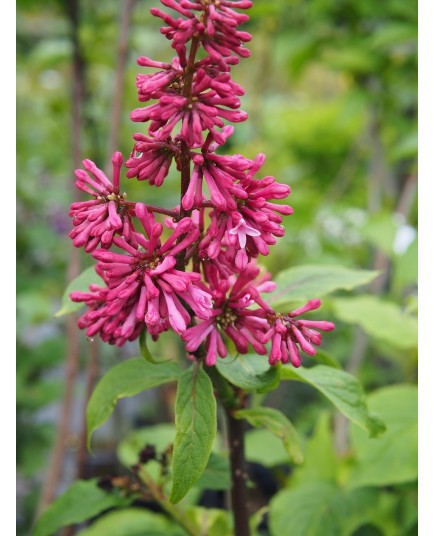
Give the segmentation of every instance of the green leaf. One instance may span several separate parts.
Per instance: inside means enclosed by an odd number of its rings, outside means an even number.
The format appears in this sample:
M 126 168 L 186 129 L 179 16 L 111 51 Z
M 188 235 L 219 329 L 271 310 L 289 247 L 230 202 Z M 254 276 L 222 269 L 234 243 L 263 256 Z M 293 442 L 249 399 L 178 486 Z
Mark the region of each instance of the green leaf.
M 306 483 L 302 486 L 280 492 L 272 499 L 270 507 L 270 527 L 272 536 L 279 536 L 286 534 L 293 536 L 352 536 L 357 528 L 369 522 L 376 523 L 383 498 L 377 490 L 369 489 L 361 489 L 349 491 L 342 490 L 333 484 L 324 482 L 315 482 L 313 483 Z
M 348 482 L 353 486 L 373 485 L 378 486 L 404 483 L 416 480 L 418 473 L 418 437 L 417 408 L 418 402 L 416 386 L 408 385 L 395 385 L 382 388 L 369 395 L 368 401 L 371 408 L 381 412 L 387 427 L 387 432 L 380 438 L 369 440 L 355 428 L 351 427 L 351 438 L 355 451 L 357 462 Z
M 199 365 L 195 365 L 184 371 L 179 380 L 177 392 L 175 411 L 176 433 L 173 454 L 173 485 L 170 498 L 171 503 L 176 503 L 180 501 L 201 475 L 206 467 L 217 431 L 216 412 L 216 403 L 211 380 Z
M 394 255 L 394 245 L 395 239 L 398 229 L 398 223 L 391 213 L 383 213 L 370 217 L 360 231 L 361 235 L 371 244 L 385 252 L 392 258 Z
M 91 437 L 93 432 L 107 420 L 113 411 L 119 399 L 133 396 L 143 391 L 175 380 L 179 377 L 181 370 L 177 364 L 172 362 L 163 364 L 156 366 L 149 363 L 141 358 L 132 358 L 113 367 L 103 376 L 95 388 L 89 401 L 86 414 L 87 422 L 88 448 L 90 445 Z
M 342 367 L 338 360 L 332 355 L 329 353 L 321 349 L 317 349 L 316 355 L 312 357 L 312 360 L 316 363 L 326 365 L 334 368 L 341 369 L 342 369 Z
M 407 158 L 412 159 L 417 157 L 418 149 L 418 133 L 417 128 L 407 133 L 394 145 L 390 155 L 392 160 L 395 161 Z
M 226 457 L 212 451 L 207 465 L 203 473 L 194 486 L 202 489 L 221 490 L 225 490 L 229 489 L 230 483 L 230 471 L 229 462 Z
M 150 352 L 147 346 L 146 340 L 147 336 L 147 330 L 143 329 L 139 337 L 139 344 L 141 355 L 149 362 L 155 365 L 159 365 L 163 363 L 166 363 L 173 360 L 167 359 L 162 361 L 158 360 L 155 359 Z
M 373 54 L 367 47 L 366 43 L 361 42 L 359 43 L 348 43 L 338 48 L 330 49 L 325 49 L 323 56 L 325 64 L 329 64 L 333 68 L 344 71 L 350 71 L 351 73 L 364 74 L 375 72 L 381 64 L 378 61 L 377 55 Z
M 251 462 L 259 463 L 267 467 L 273 467 L 277 465 L 286 464 L 289 462 L 289 456 L 283 445 L 282 441 L 268 430 L 266 429 L 249 430 L 245 435 L 245 445 L 246 459 Z
M 68 296 L 74 291 L 87 292 L 90 284 L 96 284 L 104 286 L 102 278 L 96 273 L 94 265 L 86 269 L 77 277 L 70 282 L 65 291 L 62 300 L 61 309 L 53 316 L 58 317 L 63 315 L 72 313 L 77 311 L 83 307 L 83 302 L 72 302 Z
M 398 289 L 401 293 L 405 287 L 410 285 L 415 286 L 418 279 L 418 241 L 417 237 L 410 245 L 405 253 L 396 257 L 394 265 L 395 269 L 393 275 L 394 288 L 398 287 Z
M 379 272 L 375 271 L 361 270 L 355 270 L 340 266 L 316 265 L 305 265 L 291 268 L 280 272 L 275 279 L 277 286 L 276 290 L 270 294 L 267 300 L 274 308 L 281 307 L 296 301 L 307 301 L 313 298 L 320 298 L 337 290 L 351 290 L 362 285 L 366 285 L 378 276 Z
M 98 487 L 96 479 L 87 481 L 79 480 L 75 482 L 47 508 L 38 520 L 31 535 L 34 536 L 49 536 L 53 534 L 62 527 L 82 522 L 110 508 L 127 505 L 130 500 L 111 493 L 110 494 Z
M 163 516 L 147 510 L 135 508 L 129 508 L 119 511 L 111 512 L 98 519 L 90 526 L 79 532 L 79 536 L 142 536 L 146 535 L 153 536 L 186 536 L 186 532 Z
M 264 392 L 274 389 L 279 382 L 279 376 L 278 367 L 274 367 L 270 366 L 266 357 L 253 354 L 240 355 L 235 359 L 228 357 L 224 359 L 219 358 L 216 364 L 216 368 L 223 377 L 233 384 L 246 390 L 257 390 Z
M 272 408 L 252 408 L 250 409 L 245 409 L 234 412 L 234 416 L 239 419 L 246 419 L 252 426 L 259 427 L 264 427 L 270 430 L 273 434 L 282 439 L 284 446 L 291 460 L 295 463 L 299 464 L 303 462 L 303 455 L 299 437 L 297 431 L 287 417 L 279 410 Z
M 209 536 L 232 536 L 234 532 L 230 530 L 228 513 L 220 509 L 208 508 L 196 506 L 187 509 L 187 516 L 197 528 L 197 534 Z
M 396 348 L 401 349 L 407 349 L 416 348 L 418 342 L 417 319 L 400 310 L 399 306 L 395 303 L 387 302 L 375 296 L 363 296 L 344 298 L 334 298 L 331 304 L 336 315 L 341 321 L 359 325 L 369 335 L 387 343 Z
M 369 413 L 366 405 L 364 392 L 358 380 L 350 374 L 341 370 L 322 365 L 320 365 L 307 369 L 302 367 L 297 369 L 286 365 L 281 367 L 281 379 L 295 380 L 304 382 L 309 384 L 318 390 L 330 400 L 336 407 L 340 411 L 350 420 L 368 432 L 372 438 L 384 432 L 385 428 L 384 424 L 376 415 Z
M 316 423 L 313 435 L 308 439 L 305 449 L 305 460 L 303 464 L 297 468 L 291 479 L 291 485 L 296 486 L 307 482 L 324 481 L 334 483 L 336 482 L 337 460 L 334 448 L 333 439 L 330 424 L 330 412 L 321 412 Z

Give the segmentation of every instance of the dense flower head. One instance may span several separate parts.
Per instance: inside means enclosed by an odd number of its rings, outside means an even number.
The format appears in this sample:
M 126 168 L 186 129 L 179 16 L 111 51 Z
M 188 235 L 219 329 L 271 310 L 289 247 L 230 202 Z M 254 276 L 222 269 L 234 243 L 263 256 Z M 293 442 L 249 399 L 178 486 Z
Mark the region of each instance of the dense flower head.
M 130 156 L 125 165 L 129 169 L 126 175 L 129 178 L 135 177 L 139 180 L 148 180 L 150 184 L 158 187 L 162 185 L 164 180 L 168 175 L 173 158 L 179 153 L 179 146 L 169 137 L 161 142 L 158 136 L 146 136 L 137 132 L 133 137 L 136 142 Z
M 105 248 L 110 246 L 116 233 L 129 237 L 131 233 L 131 220 L 126 209 L 125 194 L 120 194 L 119 188 L 120 176 L 120 171 L 123 159 L 121 153 L 117 152 L 112 157 L 113 171 L 113 184 L 107 177 L 102 170 L 97 167 L 94 162 L 87 160 L 82 161 L 86 171 L 79 169 L 75 170 L 77 188 L 93 197 L 91 200 L 72 203 L 69 214 L 73 219 L 74 228 L 69 235 L 73 240 L 74 246 L 79 247 L 84 246 L 85 252 L 90 252 L 100 245 Z
M 104 272 L 109 290 L 106 296 L 107 314 L 113 315 L 124 309 L 129 309 L 130 313 L 120 332 L 121 336 L 127 338 L 134 332 L 138 324 L 144 321 L 149 332 L 155 335 L 167 330 L 170 325 L 175 332 L 179 334 L 183 332 L 190 321 L 190 316 L 186 308 L 180 300 L 188 304 L 199 318 L 208 318 L 211 313 L 211 298 L 205 287 L 200 281 L 200 275 L 196 273 L 187 273 L 176 269 L 176 255 L 195 241 L 199 234 L 190 218 L 182 219 L 173 233 L 163 244 L 160 239 L 164 228 L 147 210 L 145 204 L 137 203 L 135 207 L 135 215 L 142 223 L 146 235 L 133 231 L 133 241 L 127 242 L 123 237 L 114 237 L 114 244 L 124 252 L 116 253 L 103 250 L 93 251 L 94 258 L 98 260 L 97 267 L 99 271 Z
M 228 279 L 223 279 L 214 265 L 207 265 L 205 269 L 205 275 L 213 298 L 214 306 L 211 317 L 186 330 L 182 336 L 186 344 L 186 348 L 188 352 L 196 351 L 203 342 L 205 344 L 206 358 L 206 363 L 210 366 L 215 364 L 217 356 L 226 357 L 228 351 L 222 334 L 233 341 L 238 352 L 246 354 L 250 344 L 258 354 L 265 355 L 267 351 L 262 341 L 265 333 L 269 326 L 265 317 L 265 312 L 262 308 L 256 309 L 249 308 L 256 302 L 252 295 L 258 296 L 260 292 L 269 292 L 275 289 L 275 284 L 269 280 L 271 276 L 267 274 L 260 276 L 260 268 L 252 263 L 237 277 L 232 276 Z
M 182 88 L 178 89 L 171 88 L 159 94 L 159 101 L 144 108 L 138 108 L 131 113 L 131 120 L 137 122 L 144 122 L 151 121 L 149 128 L 150 133 L 158 133 L 160 139 L 170 136 L 178 122 L 182 123 L 180 133 L 189 147 L 199 147 L 204 144 L 203 132 L 207 130 L 212 133 L 215 139 L 223 141 L 222 135 L 215 127 L 223 128 L 225 124 L 223 120 L 234 122 L 241 122 L 247 120 L 247 113 L 237 110 L 240 106 L 240 99 L 231 92 L 222 97 L 216 90 L 211 89 L 207 80 L 211 80 L 204 70 L 200 70 L 194 77 L 190 95 L 186 96 L 182 94 Z
M 230 340 L 240 354 L 252 349 L 260 355 L 269 354 L 269 364 L 291 362 L 295 367 L 301 364 L 300 350 L 312 356 L 321 340 L 320 332 L 335 328 L 331 322 L 298 319 L 301 314 L 319 307 L 320 300 L 311 300 L 305 306 L 285 314 L 273 311 L 262 295 L 275 289 L 270 274 L 262 274 L 254 259 L 269 254 L 269 247 L 284 235 L 283 217 L 294 212 L 289 205 L 276 203 L 291 194 L 290 186 L 277 182 L 273 176 L 256 177 L 266 158 L 261 152 L 251 159 L 239 154 L 221 154 L 221 150 L 235 129 L 226 122 L 238 123 L 247 119 L 247 113 L 239 109 L 244 89 L 231 79 L 231 68 L 250 53 L 244 46 L 252 36 L 238 29 L 249 17 L 235 10 L 251 8 L 251 0 L 161 0 L 172 14 L 153 8 L 150 12 L 165 22 L 161 31 L 171 42 L 176 55 L 169 64 L 140 55 L 137 65 L 157 71 L 137 74 L 136 81 L 139 102 L 147 104 L 131 112 L 131 121 L 148 123 L 148 133 L 134 133 L 134 146 L 126 162 L 127 176 L 157 187 L 162 186 L 174 162 L 181 175 L 181 198 L 177 207 L 171 209 L 126 201 L 126 194 L 121 194 L 119 185 L 122 156 L 117 152 L 113 157 L 113 182 L 90 160 L 83 161 L 84 169 L 76 170 L 76 187 L 93 197 L 89 200 L 71 205 L 74 228 L 70 234 L 75 246 L 82 247 L 97 260 L 96 268 L 106 286 L 91 285 L 88 292 L 73 292 L 70 299 L 87 304 L 87 311 L 80 317 L 79 324 L 90 338 L 99 334 L 104 341 L 121 346 L 127 341 L 136 339 L 144 329 L 155 338 L 170 328 L 181 336 L 190 355 L 214 366 L 218 356 L 226 357 Z M 163 224 L 156 220 L 154 212 L 169 216 Z M 143 227 L 143 232 L 137 231 L 137 222 Z M 165 229 L 169 238 L 162 239 Z
M 131 313 L 134 307 L 134 303 L 131 299 L 123 308 L 112 313 L 109 310 L 110 304 L 107 300 L 107 296 L 110 291 L 108 287 L 102 287 L 93 283 L 89 288 L 89 292 L 72 292 L 70 295 L 71 301 L 85 303 L 87 307 L 86 312 L 79 318 L 78 325 L 79 329 L 86 329 L 86 335 L 91 339 L 98 334 L 104 342 L 118 346 L 122 346 L 128 341 L 132 341 L 138 338 L 141 332 L 146 326 L 145 321 L 137 322 L 132 332 L 128 326 Z M 104 277 L 104 273 L 100 274 Z
M 270 364 L 273 365 L 279 362 L 286 363 L 290 362 L 295 367 L 299 367 L 301 363 L 300 350 L 311 356 L 315 355 L 316 351 L 313 345 L 321 345 L 321 334 L 316 330 L 329 331 L 334 329 L 334 324 L 327 321 L 320 321 L 296 319 L 300 315 L 320 307 L 321 303 L 320 299 L 313 299 L 303 306 L 285 315 L 271 310 L 267 318 L 270 323 L 270 328 L 264 336 L 263 341 L 265 342 L 272 341 L 272 345 L 269 360 Z
M 240 155 L 225 156 L 216 154 L 215 150 L 222 144 L 212 140 L 214 136 L 210 134 L 201 149 L 201 154 L 191 152 L 191 159 L 193 163 L 193 169 L 188 188 L 182 200 L 183 209 L 189 210 L 193 208 L 198 208 L 202 205 L 203 197 L 203 179 L 205 179 L 210 195 L 210 199 L 213 205 L 221 210 L 235 210 L 237 206 L 237 200 L 247 200 L 248 194 L 239 182 L 246 177 L 245 173 L 255 163 Z M 233 126 L 225 126 L 221 133 L 224 143 L 233 131 Z
M 216 208 L 210 213 L 211 222 L 206 235 L 200 244 L 202 258 L 215 258 L 219 253 L 221 245 L 225 246 L 225 253 L 228 260 L 232 263 L 237 271 L 243 270 L 251 258 L 255 258 L 259 255 L 269 255 L 269 245 L 276 244 L 276 238 L 284 236 L 284 228 L 281 224 L 283 215 L 289 215 L 293 213 L 293 209 L 288 205 L 272 203 L 271 200 L 286 198 L 289 194 L 291 189 L 288 185 L 277 183 L 274 177 L 268 176 L 262 179 L 256 179 L 252 176 L 262 164 L 265 155 L 259 154 L 247 170 L 247 174 L 243 175 L 237 186 L 243 190 L 246 197 L 238 199 L 235 206 L 231 205 L 222 210 L 221 206 L 215 204 Z M 230 161 L 231 165 L 234 166 L 234 161 Z M 240 158 L 240 163 L 244 161 Z
M 251 40 L 251 35 L 246 32 L 238 31 L 236 27 L 247 21 L 249 17 L 245 14 L 239 13 L 232 9 L 249 9 L 253 3 L 249 0 L 230 1 L 226 0 L 161 0 L 163 4 L 179 13 L 182 17 L 175 18 L 156 8 L 150 9 L 153 15 L 161 18 L 167 26 L 161 28 L 161 32 L 168 39 L 172 41 L 172 47 L 178 52 L 182 64 L 186 65 L 186 43 L 194 37 L 198 37 L 206 51 L 214 61 L 218 61 L 234 53 L 242 57 L 248 57 L 251 53 L 243 47 L 244 43 Z
M 136 77 L 136 84 L 138 91 L 138 97 L 140 102 L 146 102 L 152 99 L 157 99 L 168 89 L 174 91 L 179 88 L 178 80 L 183 76 L 184 72 L 180 65 L 178 56 L 173 59 L 171 64 L 155 61 L 146 57 L 142 56 L 137 59 L 138 65 L 146 67 L 157 68 L 163 69 L 156 73 L 148 74 L 138 74 Z

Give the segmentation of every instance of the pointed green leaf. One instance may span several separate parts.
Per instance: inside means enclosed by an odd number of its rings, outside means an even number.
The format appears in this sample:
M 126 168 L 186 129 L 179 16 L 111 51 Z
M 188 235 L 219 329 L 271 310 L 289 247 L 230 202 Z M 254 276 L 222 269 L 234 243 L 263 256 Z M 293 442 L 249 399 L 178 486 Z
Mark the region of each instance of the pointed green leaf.
M 117 365 L 110 369 L 100 380 L 94 390 L 88 404 L 86 415 L 87 421 L 88 447 L 90 444 L 92 433 L 107 420 L 113 411 L 116 404 L 119 399 L 133 396 L 145 390 L 176 380 L 180 376 L 181 370 L 179 366 L 173 362 L 161 364 L 158 366 L 153 365 L 142 358 L 132 358 Z
M 257 390 L 264 392 L 275 388 L 279 382 L 279 376 L 278 367 L 271 367 L 266 356 L 261 356 L 254 354 L 248 354 L 246 355 L 239 355 L 236 359 L 229 357 L 224 359 L 218 358 L 216 365 L 217 369 L 223 377 L 231 383 L 246 390 Z
M 170 359 L 162 360 L 156 360 L 152 355 L 148 348 L 146 341 L 147 335 L 147 330 L 143 329 L 139 337 L 139 342 L 140 352 L 143 357 L 149 362 L 155 365 L 159 365 L 173 360 Z
M 326 352 L 321 349 L 317 349 L 316 353 L 312 358 L 313 361 L 318 364 L 322 364 L 328 366 L 339 369 L 342 369 L 342 367 L 338 360 L 332 355 L 327 352 Z
M 194 364 L 181 375 L 178 385 L 175 410 L 176 432 L 173 454 L 173 485 L 170 498 L 171 503 L 179 502 L 202 474 L 207 464 L 216 434 L 217 429 L 216 412 L 216 402 L 211 381 L 200 365 Z
M 362 285 L 366 285 L 379 275 L 378 271 L 356 270 L 340 266 L 316 265 L 305 265 L 291 268 L 280 272 L 275 279 L 277 286 L 276 290 L 268 295 L 267 301 L 275 308 L 297 301 L 307 301 L 313 298 L 320 298 L 336 290 L 351 290 Z
M 71 281 L 65 290 L 62 300 L 61 309 L 54 315 L 57 317 L 75 312 L 82 308 L 84 304 L 81 302 L 72 302 L 69 297 L 70 293 L 77 291 L 85 292 L 89 291 L 89 284 L 96 284 L 104 286 L 102 278 L 96 273 L 94 265 L 83 271 L 81 274 Z
M 371 440 L 354 427 L 351 428 L 351 436 L 356 455 L 357 463 L 350 477 L 349 482 L 351 486 L 361 486 L 372 485 L 377 486 L 399 484 L 416 480 L 418 473 L 418 391 L 416 386 L 408 385 L 395 385 L 379 389 L 368 396 L 368 401 L 371 408 L 380 412 L 387 426 L 387 431 L 382 437 Z
M 285 448 L 291 460 L 295 463 L 299 464 L 303 462 L 303 455 L 301 447 L 300 439 L 296 430 L 287 417 L 280 411 L 275 408 L 254 408 L 239 410 L 234 412 L 234 416 L 239 419 L 246 419 L 252 426 L 259 427 L 265 427 L 282 440 Z
M 335 314 L 341 321 L 359 325 L 369 335 L 387 343 L 395 348 L 402 349 L 407 349 L 416 348 L 418 343 L 418 335 L 417 320 L 415 317 L 403 312 L 397 304 L 391 302 L 387 302 L 375 296 L 367 295 L 347 298 L 336 298 L 332 300 L 332 304 Z
M 357 529 L 368 522 L 381 527 L 382 523 L 377 520 L 381 516 L 384 503 L 389 506 L 388 495 L 377 490 L 366 488 L 349 491 L 343 490 L 331 483 L 323 482 L 303 483 L 305 484 L 294 488 L 281 491 L 272 499 L 270 507 L 270 527 L 272 536 L 290 535 L 295 536 L 352 536 Z
M 284 446 L 282 441 L 267 429 L 254 429 L 248 431 L 245 435 L 245 446 L 246 458 L 248 461 L 258 463 L 266 467 L 274 467 L 274 466 L 288 463 L 288 454 Z
M 320 365 L 310 368 L 295 368 L 286 365 L 281 367 L 281 379 L 295 380 L 304 382 L 309 384 L 315 388 L 328 398 L 336 407 L 340 411 L 350 420 L 368 432 L 372 438 L 384 432 L 385 428 L 384 424 L 379 417 L 369 412 L 366 405 L 364 392 L 357 378 L 348 373 L 338 369 L 322 365 Z
M 99 488 L 95 479 L 86 481 L 80 480 L 75 482 L 47 508 L 38 520 L 32 532 L 32 536 L 49 536 L 53 534 L 62 527 L 82 522 L 110 508 L 128 505 L 132 500 L 119 496 L 114 493 L 109 493 Z
M 365 225 L 360 230 L 362 236 L 372 245 L 387 253 L 392 258 L 394 254 L 394 245 L 395 239 L 398 229 L 398 224 L 396 220 L 390 212 L 382 213 L 370 216 Z
M 186 536 L 187 533 L 180 527 L 175 524 L 162 515 L 147 510 L 136 508 L 129 508 L 118 511 L 111 512 L 98 519 L 90 526 L 79 532 L 79 536 L 143 536 L 147 535 L 151 536 Z
M 141 355 L 149 362 L 154 364 L 158 364 L 158 363 L 152 356 L 147 346 L 146 341 L 147 333 L 146 329 L 143 329 L 139 337 L 139 344 Z
M 330 422 L 330 412 L 321 412 L 318 417 L 313 434 L 307 441 L 304 453 L 305 457 L 304 463 L 296 469 L 291 477 L 291 486 L 299 486 L 307 482 L 322 481 L 335 483 L 336 481 L 338 463 L 334 447 L 333 437 Z
M 197 528 L 197 534 L 209 536 L 233 536 L 233 530 L 230 529 L 230 520 L 227 512 L 220 509 L 206 508 L 198 506 L 188 508 L 186 513 L 188 518 L 192 521 L 193 525 Z

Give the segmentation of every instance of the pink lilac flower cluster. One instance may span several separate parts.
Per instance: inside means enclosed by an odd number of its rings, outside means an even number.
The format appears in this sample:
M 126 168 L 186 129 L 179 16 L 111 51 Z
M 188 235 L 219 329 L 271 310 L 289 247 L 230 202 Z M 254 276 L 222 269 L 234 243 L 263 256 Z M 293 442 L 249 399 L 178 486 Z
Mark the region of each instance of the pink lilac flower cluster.
M 106 286 L 91 285 L 88 292 L 72 292 L 71 300 L 86 303 L 87 310 L 78 322 L 90 338 L 98 334 L 105 341 L 119 346 L 137 338 L 144 329 L 156 338 L 169 328 L 182 337 L 189 354 L 205 360 L 209 367 L 228 355 L 228 344 L 231 340 L 238 353 L 247 353 L 251 349 L 261 355 L 269 354 L 269 364 L 290 362 L 297 367 L 301 365 L 300 350 L 312 356 L 321 341 L 320 332 L 334 329 L 332 322 L 298 319 L 300 315 L 319 307 L 320 300 L 311 300 L 305 306 L 285 314 L 273 310 L 262 295 L 276 289 L 270 275 L 261 272 L 256 259 L 269 254 L 269 248 L 284 234 L 283 217 L 294 213 L 290 206 L 279 202 L 290 195 L 290 187 L 260 173 L 266 157 L 261 153 L 251 160 L 240 154 L 221 154 L 235 128 L 225 122 L 237 123 L 247 120 L 247 114 L 239 109 L 244 89 L 231 79 L 231 68 L 251 53 L 243 46 L 252 36 L 237 28 L 248 20 L 247 14 L 237 12 L 252 6 L 251 0 L 160 0 L 172 13 L 153 8 L 151 13 L 165 21 L 161 33 L 169 39 L 176 55 L 169 64 L 140 56 L 137 65 L 155 71 L 138 74 L 136 80 L 139 102 L 148 104 L 131 112 L 131 121 L 148 124 L 148 132 L 134 134 L 134 146 L 126 162 L 127 176 L 160 188 L 169 177 L 173 164 L 181 175 L 181 197 L 179 207 L 168 209 L 128 201 L 120 191 L 121 153 L 114 154 L 112 182 L 92 161 L 83 160 L 84 169 L 76 170 L 77 187 L 93 198 L 70 206 L 74 228 L 70 234 L 76 247 L 82 247 L 97 260 L 96 269 Z M 160 222 L 156 217 L 158 213 L 172 216 Z

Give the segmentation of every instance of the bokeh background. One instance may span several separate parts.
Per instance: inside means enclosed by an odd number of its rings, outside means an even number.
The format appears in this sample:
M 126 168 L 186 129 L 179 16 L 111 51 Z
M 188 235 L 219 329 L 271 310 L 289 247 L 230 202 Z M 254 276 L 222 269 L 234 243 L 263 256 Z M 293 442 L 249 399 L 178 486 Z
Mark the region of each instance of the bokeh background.
M 339 328 L 327 337 L 325 349 L 360 380 L 373 403 L 391 412 L 397 423 L 411 423 L 391 441 L 400 448 L 399 462 L 385 477 L 364 479 L 382 493 L 378 512 L 353 534 L 417 534 L 415 444 L 415 414 L 405 415 L 406 396 L 413 397 L 417 376 L 417 340 L 415 335 L 417 260 L 417 77 L 417 4 L 415 0 L 255 0 L 245 29 L 252 34 L 251 57 L 233 69 L 233 78 L 246 89 L 241 108 L 249 113 L 249 121 L 237 126 L 227 151 L 252 157 L 260 151 L 268 156 L 263 171 L 290 185 L 294 215 L 286 220 L 286 235 L 262 262 L 272 273 L 301 264 L 326 264 L 383 271 L 371 285 L 358 291 L 363 298 L 344 308 L 332 297 L 324 301 L 322 317 L 334 320 Z M 73 170 L 86 157 L 105 168 L 114 145 L 127 156 L 132 148 L 132 133 L 145 129 L 129 121 L 129 112 L 138 106 L 135 87 L 136 57 L 142 55 L 165 61 L 172 57 L 169 43 L 159 33 L 160 22 L 148 13 L 157 0 L 104 0 L 17 0 L 17 188 L 17 394 L 18 534 L 27 535 L 37 513 L 75 478 L 123 473 L 116 452 L 118 441 L 140 427 L 172 421 L 174 389 L 167 386 L 121 403 L 110 421 L 95 437 L 94 456 L 87 454 L 83 441 L 85 402 L 97 378 L 121 358 L 138 354 L 135 343 L 119 351 L 88 340 L 74 328 L 75 318 L 54 318 L 68 280 L 92 263 L 89 257 L 72 252 L 68 206 L 74 197 Z M 256 480 L 257 508 L 268 503 L 278 489 L 320 475 L 342 482 L 350 466 L 363 463 L 363 457 L 348 435 L 348 425 L 335 415 L 326 401 L 306 386 L 286 383 L 267 397 L 266 404 L 284 410 L 308 440 L 316 426 L 324 435 L 304 473 L 294 472 L 267 435 L 257 434 L 251 441 L 249 457 Z M 125 179 L 123 188 L 131 199 L 172 207 L 178 202 L 178 184 L 174 173 L 161 190 Z M 179 341 L 167 334 L 153 350 L 163 357 L 183 355 Z M 319 427 L 318 420 L 325 410 L 331 425 Z M 208 493 L 203 504 L 213 504 L 220 499 Z M 387 464 L 387 446 L 379 465 Z

